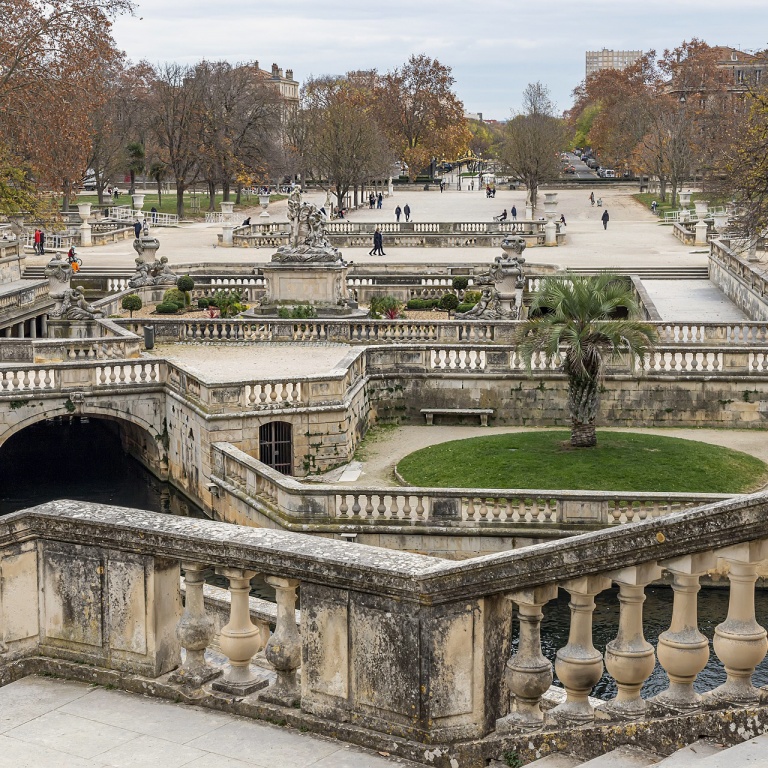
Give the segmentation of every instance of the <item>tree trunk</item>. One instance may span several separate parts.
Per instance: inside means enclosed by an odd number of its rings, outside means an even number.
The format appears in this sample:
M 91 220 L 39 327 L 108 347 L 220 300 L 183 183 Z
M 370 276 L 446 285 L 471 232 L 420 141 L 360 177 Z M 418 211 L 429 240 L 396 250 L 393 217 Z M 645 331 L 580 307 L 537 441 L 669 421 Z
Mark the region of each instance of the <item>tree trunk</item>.
M 230 183 L 228 179 L 225 179 L 222 184 L 223 194 L 223 201 L 230 201 Z
M 599 405 L 599 396 L 598 375 L 590 378 L 583 378 L 569 377 L 568 406 L 572 424 L 571 429 L 571 446 L 576 447 L 594 447 L 597 443 L 595 428 L 595 421 Z
M 162 203 L 162 182 L 160 177 L 158 176 L 156 179 L 158 198 L 158 209 L 161 209 Z
M 63 212 L 68 212 L 70 208 L 71 186 L 71 182 L 67 179 L 65 179 L 62 186 L 63 196 L 62 204 L 62 208 Z
M 209 212 L 215 212 L 216 196 L 216 186 L 215 182 L 207 182 L 209 197 L 209 204 L 208 208 Z
M 241 199 L 242 185 L 238 183 L 236 187 L 236 198 L 235 202 L 236 206 L 241 204 Z
M 185 189 L 184 186 L 177 182 L 176 190 L 177 204 L 177 214 L 180 220 L 184 218 L 184 193 Z
M 667 182 L 666 178 L 659 178 L 660 190 L 660 194 L 661 202 L 666 202 L 667 192 Z
M 130 185 L 129 194 L 133 195 L 135 192 L 135 172 L 134 170 L 130 170 Z

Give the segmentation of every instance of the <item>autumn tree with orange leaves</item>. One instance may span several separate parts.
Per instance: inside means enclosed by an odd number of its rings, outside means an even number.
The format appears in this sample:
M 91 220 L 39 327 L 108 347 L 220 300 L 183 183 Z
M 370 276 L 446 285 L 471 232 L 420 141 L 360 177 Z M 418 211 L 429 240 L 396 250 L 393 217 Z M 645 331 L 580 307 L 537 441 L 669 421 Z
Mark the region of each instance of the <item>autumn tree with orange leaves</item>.
M 428 167 L 433 159 L 452 161 L 466 152 L 472 138 L 464 114 L 464 106 L 453 91 L 454 80 L 450 68 L 423 54 L 411 56 L 406 64 L 380 77 L 374 91 L 377 120 L 399 160 L 408 166 L 408 172 L 411 180 Z

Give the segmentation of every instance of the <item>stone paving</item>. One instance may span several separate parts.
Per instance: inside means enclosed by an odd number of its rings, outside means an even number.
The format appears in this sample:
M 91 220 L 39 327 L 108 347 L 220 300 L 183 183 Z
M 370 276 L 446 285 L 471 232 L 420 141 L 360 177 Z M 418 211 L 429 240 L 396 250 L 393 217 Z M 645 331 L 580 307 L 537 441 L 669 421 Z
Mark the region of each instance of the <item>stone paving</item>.
M 704 319 L 708 322 L 735 322 L 750 321 L 749 317 L 730 301 L 722 291 L 710 281 L 702 280 L 653 280 L 643 279 L 642 283 L 663 320 L 676 322 L 697 321 Z
M 395 765 L 416 767 L 413 763 L 386 757 L 333 740 L 222 713 L 68 681 L 31 676 L 0 688 L 0 768 L 182 768 L 345 768 L 387 768 Z

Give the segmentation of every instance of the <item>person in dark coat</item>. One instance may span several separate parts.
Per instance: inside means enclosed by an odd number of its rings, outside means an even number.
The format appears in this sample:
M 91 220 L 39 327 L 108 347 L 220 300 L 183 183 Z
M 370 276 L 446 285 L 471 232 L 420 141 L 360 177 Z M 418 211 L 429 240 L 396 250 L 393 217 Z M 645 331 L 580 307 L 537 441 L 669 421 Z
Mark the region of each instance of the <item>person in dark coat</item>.
M 45 255 L 45 244 L 46 236 L 44 231 L 40 229 L 39 248 L 39 255 Z
M 142 230 L 142 226 L 140 221 L 136 218 L 133 229 L 134 227 L 135 238 L 138 239 L 141 237 Z
M 151 209 L 152 219 L 153 224 L 157 224 L 158 218 L 158 212 L 157 208 L 153 206 Z
M 402 210 L 399 205 L 398 205 L 395 210 L 396 221 L 399 222 L 400 220 L 400 216 L 402 212 Z
M 375 230 L 373 237 L 373 249 L 368 254 L 372 256 L 375 255 L 379 255 L 383 256 L 387 255 L 383 251 L 383 236 L 378 226 Z
M 406 222 L 410 222 L 410 218 L 411 210 L 408 204 L 406 203 L 404 207 L 403 212 L 405 214 L 405 218 Z
M 513 205 L 510 211 L 511 217 L 513 221 L 517 220 L 517 211 L 516 206 Z
M 606 228 L 607 230 L 607 226 L 609 219 L 609 214 L 606 208 L 603 213 L 601 219 L 605 230 Z

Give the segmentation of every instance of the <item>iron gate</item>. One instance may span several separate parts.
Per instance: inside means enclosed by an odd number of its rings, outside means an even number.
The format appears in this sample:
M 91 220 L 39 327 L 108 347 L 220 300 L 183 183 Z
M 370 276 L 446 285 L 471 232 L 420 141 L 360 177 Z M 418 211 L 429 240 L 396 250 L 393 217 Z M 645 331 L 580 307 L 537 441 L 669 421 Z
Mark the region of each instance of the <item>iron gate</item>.
M 270 422 L 261 426 L 259 430 L 259 451 L 260 461 L 285 475 L 292 475 L 292 424 L 285 422 Z

